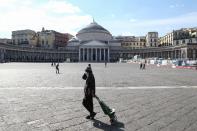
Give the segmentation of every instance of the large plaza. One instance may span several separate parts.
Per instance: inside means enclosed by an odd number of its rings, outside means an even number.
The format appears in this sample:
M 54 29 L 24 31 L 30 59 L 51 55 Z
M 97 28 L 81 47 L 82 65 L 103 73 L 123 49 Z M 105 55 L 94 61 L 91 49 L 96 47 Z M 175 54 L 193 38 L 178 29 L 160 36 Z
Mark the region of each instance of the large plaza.
M 60 74 L 55 74 L 55 67 L 53 67 L 48 63 L 6 63 L 4 64 L 0 64 L 0 119 L 0 130 L 5 131 L 47 131 L 100 130 L 111 130 L 120 131 L 124 130 L 133 131 L 191 131 L 195 131 L 197 127 L 197 91 L 196 70 L 184 69 L 174 69 L 166 67 L 147 66 L 145 70 L 140 70 L 138 64 L 114 63 L 108 63 L 106 69 L 104 63 L 92 63 L 93 72 L 95 76 L 97 89 L 96 94 L 102 98 L 109 106 L 115 108 L 118 119 L 118 122 L 111 127 L 108 116 L 104 115 L 97 101 L 94 99 L 96 115 L 95 120 L 91 121 L 84 118 L 88 114 L 81 104 L 83 97 L 83 90 L 84 82 L 81 78 L 88 63 L 60 63 Z
M 96 86 L 99 87 L 113 88 L 120 87 L 139 87 L 139 88 L 144 86 L 148 87 L 153 86 L 197 86 L 196 76 L 197 74 L 196 70 L 180 69 L 175 69 L 168 67 L 158 67 L 151 65 L 147 66 L 146 70 L 140 70 L 138 64 L 114 63 L 108 63 L 106 69 L 104 63 L 92 63 L 93 72 L 95 76 L 96 82 Z M 0 87 L 6 87 L 4 88 L 15 87 L 46 87 L 55 88 L 80 87 L 84 87 L 84 81 L 82 80 L 82 76 L 88 63 L 60 63 L 60 74 L 58 75 L 55 74 L 55 67 L 51 67 L 50 63 L 6 63 L 4 64 L 0 64 L 0 83 L 1 83 Z

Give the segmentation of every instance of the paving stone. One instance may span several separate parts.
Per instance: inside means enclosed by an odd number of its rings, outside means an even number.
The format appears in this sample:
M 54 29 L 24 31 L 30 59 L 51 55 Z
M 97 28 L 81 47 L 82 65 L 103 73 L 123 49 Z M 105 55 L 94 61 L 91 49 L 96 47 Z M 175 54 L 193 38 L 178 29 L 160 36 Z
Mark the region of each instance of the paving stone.
M 87 64 L 71 64 L 65 63 L 60 65 L 61 74 L 57 76 L 54 72 L 54 69 L 46 63 L 32 64 L 10 63 L 12 64 L 0 64 L 0 71 L 0 131 L 70 131 L 80 130 L 87 131 L 91 130 L 96 131 L 108 130 L 121 131 L 125 130 L 132 131 L 164 131 L 168 130 L 189 131 L 195 131 L 197 128 L 197 88 L 190 88 L 197 85 L 195 78 L 196 72 L 189 70 L 172 69 L 164 68 L 149 67 L 144 71 L 138 70 L 138 65 L 132 64 L 109 64 L 109 68 L 104 68 L 104 64 L 92 64 L 93 71 L 95 75 L 97 87 L 107 87 L 104 89 L 97 89 L 96 94 L 110 107 L 116 109 L 116 113 L 118 120 L 117 124 L 111 125 L 109 121 L 109 117 L 104 114 L 98 102 L 94 98 L 94 108 L 97 113 L 95 122 L 84 118 L 88 113 L 82 105 L 82 100 L 84 96 L 82 86 L 85 84 L 81 77 Z M 143 86 L 168 86 L 168 88 L 144 89 L 128 89 L 127 86 L 139 86 L 136 88 L 140 88 Z M 175 86 L 185 86 L 185 88 L 172 88 Z M 67 89 L 70 87 L 74 87 L 74 89 Z M 122 87 L 120 90 L 118 86 Z

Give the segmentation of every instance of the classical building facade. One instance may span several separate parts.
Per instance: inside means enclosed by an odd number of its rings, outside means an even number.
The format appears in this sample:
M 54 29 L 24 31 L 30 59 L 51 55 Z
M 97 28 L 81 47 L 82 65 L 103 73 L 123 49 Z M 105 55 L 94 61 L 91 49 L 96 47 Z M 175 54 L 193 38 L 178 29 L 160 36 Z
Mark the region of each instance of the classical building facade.
M 121 58 L 125 59 L 129 59 L 136 55 L 140 55 L 142 58 L 146 58 L 155 57 L 167 59 L 190 59 L 197 60 L 197 38 L 195 29 L 189 30 L 188 33 L 177 33 L 173 32 L 173 35 L 168 36 L 174 38 L 167 38 L 171 40 L 165 43 L 174 42 L 165 46 L 155 46 L 156 39 L 158 34 L 154 32 L 150 32 L 146 37 L 146 41 L 144 43 L 145 37 L 113 37 L 110 32 L 100 25 L 93 21 L 93 22 L 84 28 L 79 31 L 76 36 L 69 40 L 68 43 L 62 43 L 67 45 L 65 47 L 51 48 L 44 48 L 33 46 L 18 46 L 21 44 L 15 43 L 16 44 L 2 43 L 0 41 L 0 62 L 13 62 L 11 61 L 19 62 L 23 61 L 24 62 L 50 62 L 52 61 L 61 62 L 65 61 L 69 59 L 72 62 L 116 62 Z M 20 39 L 25 39 L 25 37 L 20 36 L 13 34 L 15 41 L 23 41 Z M 134 49 L 124 45 L 131 43 L 131 47 L 135 47 Z M 48 34 L 44 31 L 44 35 Z M 142 39 L 141 46 L 139 44 Z M 55 40 L 55 44 L 59 43 Z M 45 37 L 41 37 L 42 40 Z M 147 44 L 147 41 L 151 43 Z M 135 44 L 138 43 L 138 46 Z M 146 46 L 143 45 L 146 43 Z M 129 41 L 128 43 L 125 42 Z
M 26 46 L 30 46 L 28 45 L 32 46 L 36 46 L 37 45 L 36 32 L 32 30 L 26 29 L 28 30 L 22 30 L 12 31 L 12 43 L 15 45 Z
M 197 28 L 184 28 L 177 30 L 173 30 L 172 32 L 168 33 L 164 36 L 159 39 L 161 47 L 162 46 L 172 46 L 179 45 L 179 42 L 181 39 L 183 44 L 185 40 L 185 39 L 196 38 L 197 36 Z
M 146 36 L 146 47 L 157 47 L 159 42 L 158 41 L 158 32 L 148 32 L 148 34 Z
M 118 40 L 121 42 L 121 46 L 125 48 L 135 49 L 142 48 L 146 47 L 146 40 L 145 36 L 138 37 L 132 36 L 119 36 L 114 38 Z
M 10 39 L 4 38 L 0 38 L 0 43 L 11 44 L 12 42 L 12 40 Z
M 12 44 L 21 46 L 26 47 L 38 47 L 54 49 L 55 48 L 62 47 L 66 46 L 68 41 L 72 36 L 70 34 L 66 33 L 62 33 L 52 30 L 45 30 L 43 27 L 42 30 L 40 32 L 36 32 L 32 30 L 26 29 L 28 30 L 22 30 L 12 31 Z
M 77 34 L 75 38 L 71 39 L 66 47 L 67 50 L 74 50 L 78 56 L 78 58 L 76 55 L 76 61 L 85 62 L 98 62 L 113 61 L 118 60 L 118 57 L 120 57 L 116 55 L 120 53 L 118 52 L 121 47 L 121 43 L 117 40 L 113 38 L 110 32 L 98 24 L 94 21 L 93 22 L 84 28 L 80 30 Z

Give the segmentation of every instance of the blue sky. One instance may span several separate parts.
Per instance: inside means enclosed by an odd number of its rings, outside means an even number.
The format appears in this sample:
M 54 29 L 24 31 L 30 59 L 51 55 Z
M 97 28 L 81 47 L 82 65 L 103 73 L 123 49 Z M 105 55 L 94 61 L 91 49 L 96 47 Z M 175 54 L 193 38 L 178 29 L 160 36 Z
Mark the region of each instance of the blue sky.
M 80 29 L 89 24 L 92 20 L 93 17 L 96 22 L 104 27 L 110 31 L 114 35 L 130 35 L 141 36 L 145 35 L 149 31 L 158 31 L 160 36 L 173 30 L 185 27 L 197 27 L 197 7 L 196 9 L 197 1 L 195 0 L 22 0 L 0 0 L 0 14 L 1 18 L 0 23 L 0 39 L 5 37 L 10 38 L 11 36 L 11 31 L 15 30 L 24 29 L 31 29 L 37 31 L 41 30 L 42 27 L 59 31 L 60 32 L 67 32 L 72 34 L 76 34 Z

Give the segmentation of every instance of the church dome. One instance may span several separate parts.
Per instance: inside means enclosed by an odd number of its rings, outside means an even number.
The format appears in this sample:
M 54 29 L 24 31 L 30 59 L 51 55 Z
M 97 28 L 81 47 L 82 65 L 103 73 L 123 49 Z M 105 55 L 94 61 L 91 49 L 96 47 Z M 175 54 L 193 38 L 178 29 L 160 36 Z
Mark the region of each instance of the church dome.
M 91 23 L 87 26 L 79 31 L 76 36 L 81 40 L 84 41 L 92 40 L 96 40 L 107 41 L 112 39 L 112 36 L 109 31 L 104 28 L 100 25 L 93 21 L 92 23 Z

